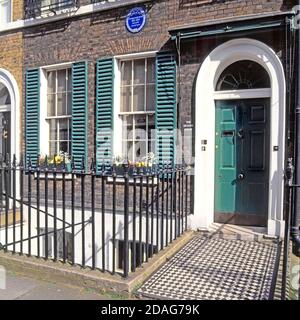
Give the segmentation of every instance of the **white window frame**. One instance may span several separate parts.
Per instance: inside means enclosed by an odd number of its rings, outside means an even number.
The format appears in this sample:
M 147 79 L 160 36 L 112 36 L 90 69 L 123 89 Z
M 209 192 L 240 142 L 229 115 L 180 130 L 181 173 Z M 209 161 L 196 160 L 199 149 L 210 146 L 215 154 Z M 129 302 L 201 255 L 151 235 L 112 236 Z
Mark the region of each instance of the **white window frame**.
M 73 62 L 64 63 L 55 65 L 44 66 L 40 68 L 40 108 L 39 112 L 40 134 L 40 139 L 39 143 L 40 147 L 40 154 L 44 154 L 49 155 L 50 152 L 49 147 L 49 141 L 50 137 L 49 132 L 49 121 L 48 123 L 49 118 L 47 112 L 48 107 L 47 102 L 47 72 L 50 71 L 69 68 L 73 68 L 72 67 Z M 58 116 L 57 118 L 62 118 Z M 64 118 L 66 116 L 61 116 Z M 47 141 L 47 143 L 44 142 Z
M 71 68 L 63 68 L 65 69 L 58 68 L 60 69 L 51 70 L 47 70 L 46 73 L 53 72 L 55 72 L 55 91 L 50 94 L 55 96 L 55 112 L 57 115 L 58 101 L 58 91 L 57 93 L 58 81 L 57 72 L 61 70 L 65 70 L 65 80 L 67 80 L 67 70 L 71 70 Z M 59 115 L 49 116 L 48 113 L 48 101 L 47 103 L 47 116 L 46 121 L 47 119 L 48 123 L 52 121 L 50 120 L 55 120 L 55 121 L 62 119 L 68 120 L 72 119 L 72 111 L 70 115 Z M 55 150 L 56 148 L 55 154 L 57 154 L 60 152 L 59 147 L 60 141 L 61 141 L 59 136 L 60 128 L 60 123 L 59 120 L 57 123 L 56 134 L 56 138 L 55 140 L 51 140 L 49 136 L 48 142 L 49 146 L 51 141 L 56 142 L 56 145 Z M 66 140 L 61 140 L 70 143 L 71 141 L 70 131 L 71 127 L 70 121 L 68 121 L 68 139 Z M 59 92 L 61 93 L 65 93 L 66 95 L 66 100 L 67 104 L 69 103 L 68 98 L 68 93 L 70 93 L 70 91 L 66 88 L 67 90 L 63 92 Z M 49 95 L 49 92 L 47 92 L 47 99 Z M 70 155 L 70 148 L 68 152 Z
M 114 110 L 113 114 L 114 120 L 113 129 L 113 156 L 121 155 L 124 156 L 123 152 L 122 143 L 123 139 L 122 138 L 123 129 L 122 131 L 122 120 L 120 115 L 143 114 L 155 114 L 157 110 L 153 111 L 129 112 L 121 112 L 121 61 L 128 61 L 136 59 L 149 58 L 155 58 L 157 51 L 151 51 L 149 52 L 145 52 L 115 56 L 114 59 Z
M 10 2 L 10 14 L 9 21 L 7 23 L 3 23 L 1 19 L 0 20 L 0 26 L 7 25 L 7 24 L 12 22 L 13 20 L 13 0 L 0 0 L 0 18 L 2 13 L 1 10 L 2 12 L 2 3 L 6 2 Z

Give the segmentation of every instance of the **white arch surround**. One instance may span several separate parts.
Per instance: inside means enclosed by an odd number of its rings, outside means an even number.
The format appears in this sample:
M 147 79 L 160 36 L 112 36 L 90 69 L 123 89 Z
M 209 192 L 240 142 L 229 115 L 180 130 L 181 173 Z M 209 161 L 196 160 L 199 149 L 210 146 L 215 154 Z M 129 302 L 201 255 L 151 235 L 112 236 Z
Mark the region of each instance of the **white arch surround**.
M 283 235 L 284 229 L 283 209 L 284 169 L 285 139 L 285 120 L 286 90 L 284 70 L 280 60 L 274 51 L 264 43 L 256 40 L 245 38 L 241 38 L 228 41 L 215 48 L 207 57 L 204 61 L 199 71 L 196 84 L 195 125 L 195 135 L 196 139 L 195 152 L 195 182 L 194 189 L 195 193 L 194 202 L 194 214 L 191 218 L 191 226 L 194 228 L 208 228 L 214 221 L 214 179 L 215 157 L 215 89 L 216 83 L 220 75 L 228 66 L 237 61 L 242 60 L 249 60 L 257 62 L 265 68 L 269 75 L 271 83 L 270 100 L 271 115 L 270 158 L 268 229 L 268 235 Z M 207 140 L 206 150 L 202 151 L 201 140 Z M 231 99 L 240 98 L 237 90 L 236 98 L 234 92 L 231 92 Z M 279 146 L 279 151 L 273 151 L 273 146 Z
M 16 81 L 12 74 L 8 71 L 4 69 L 0 68 L 0 82 L 7 88 L 10 95 L 11 103 L 11 140 L 11 153 L 16 155 L 19 159 L 20 151 L 20 138 L 19 140 L 20 134 L 20 98 L 18 86 Z

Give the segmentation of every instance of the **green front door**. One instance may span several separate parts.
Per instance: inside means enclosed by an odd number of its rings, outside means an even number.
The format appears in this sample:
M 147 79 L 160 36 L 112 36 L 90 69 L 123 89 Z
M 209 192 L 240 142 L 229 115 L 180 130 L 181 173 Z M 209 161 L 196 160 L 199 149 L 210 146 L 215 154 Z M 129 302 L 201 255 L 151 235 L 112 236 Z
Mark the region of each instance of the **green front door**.
M 268 210 L 269 166 L 269 140 L 270 135 L 269 122 L 270 120 L 269 99 L 246 99 L 248 100 L 216 101 L 216 108 L 215 183 L 215 221 L 218 222 L 244 225 L 265 226 L 267 222 Z

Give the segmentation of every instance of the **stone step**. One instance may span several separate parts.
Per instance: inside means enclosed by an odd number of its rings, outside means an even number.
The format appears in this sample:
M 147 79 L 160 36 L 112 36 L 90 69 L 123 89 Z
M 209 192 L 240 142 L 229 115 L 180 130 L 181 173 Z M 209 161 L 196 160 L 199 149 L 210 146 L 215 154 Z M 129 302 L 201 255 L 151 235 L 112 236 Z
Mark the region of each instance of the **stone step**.
M 267 229 L 259 227 L 249 227 L 239 226 L 227 224 L 212 223 L 208 230 L 200 230 L 200 232 L 207 236 L 212 237 L 216 237 L 230 240 L 234 240 L 255 241 L 264 242 L 277 241 L 279 237 L 271 237 L 267 236 Z

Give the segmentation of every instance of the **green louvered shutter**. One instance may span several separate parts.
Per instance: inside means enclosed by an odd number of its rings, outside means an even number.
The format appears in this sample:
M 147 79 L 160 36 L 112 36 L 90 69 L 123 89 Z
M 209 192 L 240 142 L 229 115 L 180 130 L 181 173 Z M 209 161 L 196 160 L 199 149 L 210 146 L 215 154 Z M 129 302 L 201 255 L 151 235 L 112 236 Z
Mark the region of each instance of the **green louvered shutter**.
M 168 52 L 161 52 L 157 54 L 156 63 L 156 125 L 157 137 L 156 154 L 159 164 L 168 163 L 175 164 L 175 157 L 176 137 L 175 130 L 177 126 L 176 95 L 176 61 L 174 56 Z
M 86 61 L 82 61 L 73 63 L 72 68 L 72 154 L 74 161 L 75 166 L 77 170 L 81 168 L 82 160 L 84 157 L 85 166 L 86 168 L 87 164 L 88 149 L 87 146 L 87 120 L 88 98 L 88 65 Z
M 99 171 L 101 166 L 102 162 L 109 163 L 112 159 L 112 144 L 113 116 L 113 98 L 114 92 L 113 88 L 114 74 L 114 63 L 113 58 L 102 58 L 97 61 L 96 72 L 96 157 L 97 171 Z
M 25 153 L 26 165 L 28 165 L 29 158 L 31 159 L 32 165 L 35 166 L 39 152 L 39 116 L 40 94 L 40 84 L 39 69 L 32 69 L 26 71 L 26 84 L 25 113 Z

